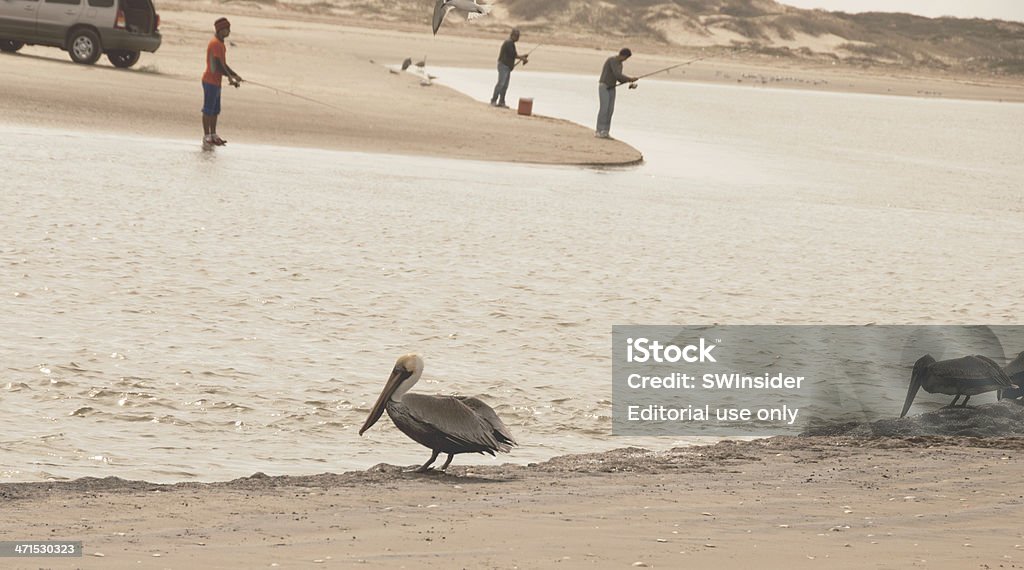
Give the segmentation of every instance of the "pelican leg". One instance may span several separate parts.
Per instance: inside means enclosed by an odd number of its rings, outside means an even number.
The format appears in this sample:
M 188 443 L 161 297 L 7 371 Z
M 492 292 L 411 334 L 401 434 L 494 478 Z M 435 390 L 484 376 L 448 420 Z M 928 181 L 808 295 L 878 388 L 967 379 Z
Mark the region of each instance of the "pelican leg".
M 450 453 L 449 452 L 447 459 L 443 465 L 440 469 L 441 471 L 445 471 L 448 467 L 452 461 L 454 457 L 454 454 Z
M 967 405 L 967 403 L 971 396 L 969 395 L 968 394 L 961 404 L 960 408 L 961 407 L 966 407 Z
M 947 406 L 945 406 L 950 408 L 955 406 L 960 397 L 960 394 L 957 394 L 954 398 L 954 400 Z
M 424 473 L 430 470 L 430 467 L 434 462 L 437 458 L 440 452 L 436 450 L 434 450 L 429 460 L 425 462 L 422 466 L 415 470 L 416 473 Z

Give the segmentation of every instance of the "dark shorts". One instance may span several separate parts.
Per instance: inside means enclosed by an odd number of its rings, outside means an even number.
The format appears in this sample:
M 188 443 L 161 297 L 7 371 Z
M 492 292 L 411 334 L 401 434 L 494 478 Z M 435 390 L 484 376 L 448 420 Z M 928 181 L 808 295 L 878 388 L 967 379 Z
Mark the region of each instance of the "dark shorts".
M 220 114 L 221 108 L 221 87 L 203 82 L 204 98 L 204 105 L 202 112 L 204 115 L 215 116 Z

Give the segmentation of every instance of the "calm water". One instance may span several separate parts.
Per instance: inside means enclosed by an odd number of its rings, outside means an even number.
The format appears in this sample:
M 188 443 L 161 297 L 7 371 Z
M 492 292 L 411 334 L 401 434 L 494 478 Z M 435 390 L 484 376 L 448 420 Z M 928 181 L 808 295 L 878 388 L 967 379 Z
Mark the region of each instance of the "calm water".
M 612 133 L 644 151 L 647 164 L 627 170 L 557 168 L 241 145 L 204 154 L 193 141 L 142 139 L 0 125 L 0 323 L 0 479 L 15 480 L 111 475 L 160 481 L 225 479 L 254 473 L 301 474 L 423 461 L 429 453 L 383 421 L 361 438 L 356 433 L 398 355 L 415 349 L 428 363 L 418 391 L 483 395 L 524 443 L 506 459 L 520 462 L 635 443 L 666 448 L 679 439 L 612 439 L 610 337 L 612 324 L 923 323 L 1019 323 L 1024 309 L 1024 265 L 1016 259 L 1024 239 L 1024 166 L 1019 159 L 1024 105 L 827 94 L 653 82 L 620 96 Z M 535 111 L 591 123 L 597 104 L 593 78 L 515 73 L 510 97 L 535 96 Z M 442 70 L 446 83 L 488 98 L 495 72 Z M 877 378 L 879 385 L 905 386 L 906 378 Z M 901 399 L 880 403 L 898 412 Z M 492 461 L 463 455 L 457 462 Z

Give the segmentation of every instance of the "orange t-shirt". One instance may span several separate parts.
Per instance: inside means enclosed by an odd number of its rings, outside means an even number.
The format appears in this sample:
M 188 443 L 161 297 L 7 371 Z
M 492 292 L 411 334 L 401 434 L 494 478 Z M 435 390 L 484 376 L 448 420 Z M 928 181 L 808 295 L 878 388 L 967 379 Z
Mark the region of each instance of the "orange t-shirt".
M 226 47 L 223 41 L 214 36 L 208 44 L 206 59 L 206 69 L 202 77 L 202 82 L 213 85 L 221 86 L 223 74 L 213 68 L 211 59 L 216 58 L 226 65 Z

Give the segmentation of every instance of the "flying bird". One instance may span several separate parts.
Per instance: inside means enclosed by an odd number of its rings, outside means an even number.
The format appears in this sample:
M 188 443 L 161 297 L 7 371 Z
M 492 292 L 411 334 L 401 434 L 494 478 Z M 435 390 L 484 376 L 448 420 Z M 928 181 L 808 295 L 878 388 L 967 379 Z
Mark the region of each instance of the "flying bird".
M 360 436 L 376 423 L 385 410 L 397 428 L 415 441 L 432 450 L 432 456 L 416 472 L 427 472 L 441 452 L 449 454 L 440 471 L 447 469 L 455 454 L 470 452 L 493 455 L 497 452 L 509 452 L 516 443 L 510 432 L 492 408 L 477 398 L 462 396 L 437 396 L 407 393 L 422 376 L 424 361 L 419 355 L 410 353 L 402 356 L 398 359 L 384 388 L 359 432 Z
M 954 395 L 954 400 L 946 407 L 953 407 L 961 396 L 966 396 L 960 407 L 965 407 L 970 396 L 992 391 L 998 391 L 997 397 L 1001 399 L 1004 389 L 1016 388 L 1007 375 L 995 362 L 985 356 L 977 355 L 941 361 L 937 361 L 930 355 L 924 355 L 915 364 L 903 409 L 900 417 L 904 417 L 908 412 L 919 389 L 923 387 L 926 392 Z
M 451 10 L 458 10 L 466 13 L 467 20 L 472 20 L 489 14 L 493 6 L 476 4 L 475 0 L 437 0 L 433 13 L 432 24 L 433 33 L 435 36 L 444 19 Z

